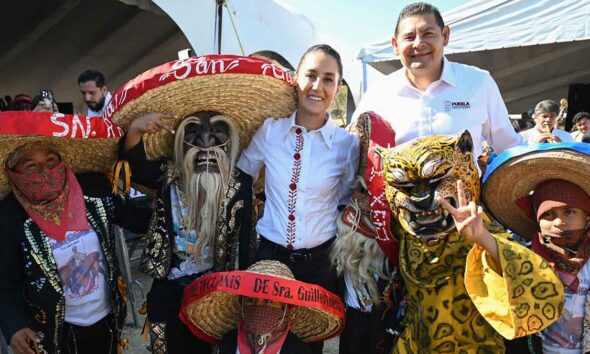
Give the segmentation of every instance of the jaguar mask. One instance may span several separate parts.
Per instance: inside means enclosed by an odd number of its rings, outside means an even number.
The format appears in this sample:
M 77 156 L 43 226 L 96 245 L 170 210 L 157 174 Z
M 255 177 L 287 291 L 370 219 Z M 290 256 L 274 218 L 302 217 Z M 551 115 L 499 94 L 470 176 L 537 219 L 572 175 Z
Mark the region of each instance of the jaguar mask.
M 455 226 L 452 216 L 435 200 L 439 196 L 444 198 L 455 207 L 459 204 L 457 200 L 457 180 L 462 180 L 467 201 L 477 201 L 480 188 L 478 171 L 473 160 L 473 141 L 468 131 L 464 131 L 455 135 L 438 135 L 418 138 L 407 143 L 388 149 L 379 149 L 386 183 L 385 189 L 386 197 L 393 215 L 397 219 L 403 230 L 425 243 L 435 243 L 444 238 Z

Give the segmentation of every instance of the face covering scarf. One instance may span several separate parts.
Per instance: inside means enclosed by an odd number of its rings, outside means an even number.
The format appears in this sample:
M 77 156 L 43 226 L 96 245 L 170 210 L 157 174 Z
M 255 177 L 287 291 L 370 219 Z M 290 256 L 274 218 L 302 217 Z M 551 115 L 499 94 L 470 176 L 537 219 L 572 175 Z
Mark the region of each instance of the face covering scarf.
M 287 308 L 276 308 L 264 305 L 254 305 L 252 306 L 242 306 L 242 314 L 243 320 L 239 321 L 238 326 L 238 346 L 240 354 L 275 354 L 279 352 L 283 345 L 290 328 L 288 321 L 284 323 Z
M 86 213 L 86 208 L 81 188 L 73 172 L 64 162 L 60 162 L 53 169 L 37 174 L 21 174 L 7 169 L 8 176 L 13 188 L 14 195 L 27 214 L 47 236 L 57 241 L 64 242 L 67 231 L 81 231 L 89 229 Z
M 574 230 L 564 232 L 561 237 L 572 239 L 584 239 L 577 251 L 558 246 L 551 242 L 551 235 L 544 235 L 540 233 L 533 237 L 532 250 L 541 256 L 550 263 L 565 286 L 569 288 L 571 291 L 576 292 L 579 286 L 579 280 L 577 276 L 578 273 L 590 257 L 590 237 L 589 233 L 590 223 L 584 229 Z

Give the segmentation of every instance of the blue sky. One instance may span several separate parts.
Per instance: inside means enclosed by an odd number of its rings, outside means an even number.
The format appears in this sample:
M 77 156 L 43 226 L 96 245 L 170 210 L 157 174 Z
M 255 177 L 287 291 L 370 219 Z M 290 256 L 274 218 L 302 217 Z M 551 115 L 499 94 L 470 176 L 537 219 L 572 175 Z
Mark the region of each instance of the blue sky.
M 399 13 L 404 6 L 416 1 L 374 0 L 278 0 L 298 10 L 309 18 L 314 24 L 318 32 L 345 42 L 355 52 L 364 44 L 372 42 L 392 33 Z M 429 2 L 438 7 L 441 13 L 469 1 L 465 0 L 438 0 Z

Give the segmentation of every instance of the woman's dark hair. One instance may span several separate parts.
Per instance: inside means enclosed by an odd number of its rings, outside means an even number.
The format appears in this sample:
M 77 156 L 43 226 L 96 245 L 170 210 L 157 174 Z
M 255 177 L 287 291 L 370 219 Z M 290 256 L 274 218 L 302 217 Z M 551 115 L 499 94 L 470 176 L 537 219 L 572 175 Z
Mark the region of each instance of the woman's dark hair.
M 334 58 L 338 65 L 338 72 L 339 74 L 338 83 L 341 83 L 343 79 L 343 67 L 340 55 L 335 49 L 330 46 L 326 44 L 318 44 L 312 46 L 305 51 L 300 60 L 296 71 L 299 71 L 301 65 L 307 55 L 313 52 L 319 51 Z

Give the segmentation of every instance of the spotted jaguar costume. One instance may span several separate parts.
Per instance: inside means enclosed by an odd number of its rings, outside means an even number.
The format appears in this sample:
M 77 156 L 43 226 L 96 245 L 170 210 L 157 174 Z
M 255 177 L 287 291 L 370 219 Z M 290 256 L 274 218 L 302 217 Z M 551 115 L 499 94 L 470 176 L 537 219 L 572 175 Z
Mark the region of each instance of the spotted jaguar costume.
M 385 195 L 393 217 L 398 221 L 391 229 L 399 242 L 399 269 L 407 290 L 406 300 L 408 305 L 405 327 L 393 353 L 500 353 L 504 347 L 502 337 L 510 339 L 541 331 L 559 317 L 563 304 L 563 287 L 555 274 L 543 259 L 529 250 L 510 240 L 507 233 L 493 233 L 499 249 L 501 274 L 497 273 L 488 265 L 484 249 L 460 236 L 456 229 L 452 217 L 434 198 L 440 195 L 454 206 L 458 206 L 456 184 L 457 179 L 463 180 L 467 201 L 478 201 L 479 177 L 472 158 L 473 144 L 470 134 L 466 131 L 454 136 L 434 136 L 419 138 L 391 149 L 378 148 L 377 152 L 381 157 L 385 181 Z

